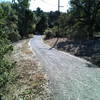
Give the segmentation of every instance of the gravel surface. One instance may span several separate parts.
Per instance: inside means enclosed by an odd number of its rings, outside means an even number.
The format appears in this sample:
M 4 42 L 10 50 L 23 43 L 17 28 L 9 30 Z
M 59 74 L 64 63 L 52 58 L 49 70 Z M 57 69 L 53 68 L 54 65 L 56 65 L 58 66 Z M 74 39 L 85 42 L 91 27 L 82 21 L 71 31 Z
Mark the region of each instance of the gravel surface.
M 96 66 L 85 60 L 71 55 L 67 53 L 62 52 L 55 49 L 50 49 L 50 47 L 43 42 L 41 36 L 34 36 L 34 38 L 30 40 L 30 45 L 32 49 L 33 50 L 35 51 L 38 57 L 44 65 L 45 66 L 44 68 L 48 75 L 50 83 L 51 90 L 53 95 L 51 100 L 100 100 L 100 68 L 99 68 Z

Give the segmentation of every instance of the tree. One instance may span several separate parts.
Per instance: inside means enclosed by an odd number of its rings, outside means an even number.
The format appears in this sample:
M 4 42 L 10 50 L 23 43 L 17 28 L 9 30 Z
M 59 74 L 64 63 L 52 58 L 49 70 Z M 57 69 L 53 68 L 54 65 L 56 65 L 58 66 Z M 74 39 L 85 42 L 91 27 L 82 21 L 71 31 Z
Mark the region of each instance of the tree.
M 42 15 L 40 20 L 37 24 L 36 27 L 36 31 L 40 33 L 38 34 L 43 34 L 43 33 L 47 27 L 47 19 L 45 15 Z
M 10 3 L 1 3 L 0 6 L 2 10 L 2 13 L 6 15 L 3 16 L 5 16 L 2 21 L 3 21 L 3 25 L 2 26 L 4 30 L 3 31 L 5 32 L 3 32 L 6 36 L 7 34 L 7 39 L 9 39 L 13 42 L 14 42 L 20 39 L 20 36 L 18 30 L 18 17 L 15 10 L 12 8 L 12 4 Z
M 37 17 L 39 17 L 43 15 L 43 10 L 42 12 L 41 8 L 38 7 L 35 12 Z
M 33 12 L 29 10 L 29 1 L 31 0 L 16 0 L 18 1 L 14 3 L 14 8 L 16 9 L 18 16 L 18 30 L 22 38 L 25 37 L 27 37 L 30 32 L 31 34 L 33 27 L 32 27 L 34 19 L 33 18 Z
M 57 23 L 59 16 L 60 15 L 58 11 L 52 12 L 54 11 L 50 11 L 50 13 L 48 15 L 48 24 L 51 29 L 54 25 L 57 25 Z
M 33 31 L 33 27 L 34 21 L 33 12 L 28 9 L 26 10 L 25 11 L 25 20 L 24 33 L 26 33 L 26 36 L 30 33 L 34 32 Z
M 71 7 L 70 11 L 72 12 L 75 17 L 77 21 L 78 23 L 78 21 L 85 25 L 86 26 L 88 26 L 87 30 L 88 32 L 88 38 L 91 38 L 89 39 L 93 38 L 93 34 L 96 29 L 97 23 L 97 16 L 100 10 L 100 0 L 72 0 L 70 1 Z

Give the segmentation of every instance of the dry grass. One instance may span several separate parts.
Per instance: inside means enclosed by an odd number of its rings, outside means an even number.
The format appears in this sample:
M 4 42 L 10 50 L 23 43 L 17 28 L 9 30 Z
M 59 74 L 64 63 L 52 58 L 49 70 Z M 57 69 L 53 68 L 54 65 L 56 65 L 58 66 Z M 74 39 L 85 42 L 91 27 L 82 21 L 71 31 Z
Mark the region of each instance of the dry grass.
M 16 80 L 16 84 L 9 85 L 8 90 L 9 88 L 9 95 L 8 93 L 9 99 L 10 100 L 49 100 L 49 93 L 50 93 L 48 88 L 48 84 L 47 75 L 43 72 L 41 64 L 37 58 L 34 52 L 33 54 L 29 47 L 28 42 L 30 40 L 25 40 L 20 42 L 16 44 L 15 43 L 15 47 L 12 57 L 17 63 L 16 63 L 17 65 L 15 69 L 15 70 L 17 74 Z M 8 100 L 8 96 L 7 98 L 4 99 L 7 100 Z
M 57 40 L 57 38 L 51 38 L 53 39 L 48 39 L 44 41 L 44 42 L 52 47 L 55 43 Z M 58 43 L 63 42 L 64 42 L 68 39 L 66 38 L 59 38 Z
M 32 52 L 29 47 L 28 44 L 28 40 L 27 40 L 23 43 L 22 47 L 21 52 L 25 54 L 32 54 Z
M 22 50 L 23 53 L 28 54 L 32 54 L 32 51 L 28 49 L 24 50 Z

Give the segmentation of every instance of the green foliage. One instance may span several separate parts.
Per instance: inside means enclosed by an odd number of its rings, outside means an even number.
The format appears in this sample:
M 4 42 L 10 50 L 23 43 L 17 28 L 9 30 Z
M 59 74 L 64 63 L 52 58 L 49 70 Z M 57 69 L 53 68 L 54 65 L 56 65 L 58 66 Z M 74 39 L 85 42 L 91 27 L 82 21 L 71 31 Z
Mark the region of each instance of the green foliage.
M 34 16 L 32 11 L 30 10 L 29 9 L 29 1 L 31 0 L 16 0 L 18 1 L 13 4 L 13 8 L 16 10 L 18 18 L 18 22 L 17 27 L 18 27 L 18 31 L 22 38 L 24 37 L 28 37 L 29 34 L 34 32 L 34 26 L 33 28 L 34 24 Z
M 52 27 L 57 25 L 57 21 L 59 17 L 60 13 L 57 11 L 53 12 L 52 10 L 49 14 L 48 12 L 48 25 L 51 29 Z
M 13 47 L 8 43 L 10 43 L 7 39 L 6 37 L 2 36 L 3 32 L 3 31 L 1 28 L 0 31 L 1 29 L 0 34 L 0 100 L 2 98 L 3 92 L 7 83 L 8 81 L 9 83 L 9 77 L 10 71 L 13 67 L 13 64 L 9 62 L 10 61 L 6 59 L 6 55 L 12 51 L 13 49 Z
M 38 7 L 35 12 L 35 13 L 37 17 L 41 17 L 42 16 L 44 12 Z
M 87 30 L 84 30 L 88 32 L 88 37 L 87 38 L 89 39 L 93 39 L 94 34 L 97 29 L 99 29 L 100 29 L 100 28 L 97 23 L 98 23 L 97 20 L 99 21 L 99 18 L 96 16 L 99 15 L 100 11 L 99 13 L 100 9 L 100 0 L 79 0 L 75 1 L 77 0 L 72 0 L 70 1 L 71 7 L 70 11 L 75 18 L 76 21 L 75 24 L 81 22 L 82 26 L 84 23 L 84 26 L 88 27 L 87 28 L 83 28 L 85 27 L 82 28 Z M 98 28 L 97 27 L 98 25 Z
M 53 34 L 52 29 L 48 28 L 49 29 L 46 29 L 44 33 L 45 35 L 45 39 L 47 39 L 55 37 L 55 34 Z
M 0 6 L 1 16 L 0 23 L 1 21 L 1 26 L 3 30 L 3 35 L 6 35 L 8 39 L 9 39 L 13 42 L 14 42 L 20 39 L 21 38 L 18 31 L 18 24 L 17 26 L 18 22 L 18 17 L 15 10 L 13 9 L 11 4 L 9 3 L 1 3 Z M 4 19 L 3 17 L 4 15 Z
M 54 26 L 53 28 L 49 28 L 45 30 L 44 35 L 45 35 L 45 39 L 47 39 L 55 37 L 63 37 L 63 36 L 60 31 L 61 31 L 59 28 L 59 34 L 58 31 L 58 26 Z
M 19 5 L 19 7 L 22 7 L 19 9 L 24 8 L 29 8 L 29 1 L 31 0 L 17 0 Z
M 43 33 L 44 31 L 47 27 L 47 21 L 46 16 L 42 15 L 40 21 L 37 23 L 36 27 L 36 31 L 40 33 Z
M 8 23 L 7 25 L 8 16 L 6 15 L 10 14 L 10 11 L 11 9 L 9 5 L 10 4 L 2 3 L 0 5 L 0 100 L 1 100 L 3 95 L 4 95 L 5 92 L 5 88 L 7 84 L 10 80 L 9 81 L 9 76 L 10 72 L 13 67 L 13 65 L 7 58 L 8 53 L 12 53 L 11 52 L 13 49 L 12 45 L 10 45 L 10 41 L 8 39 L 9 35 L 8 32 L 10 29 Z
M 52 12 L 53 11 L 49 12 L 43 12 L 39 7 L 36 9 L 37 10 L 33 12 L 34 21 L 36 28 L 35 26 L 36 30 L 35 31 L 39 34 L 44 34 L 46 28 L 48 31 L 48 28 L 53 28 L 53 27 L 58 25 L 57 19 L 58 21 L 59 15 L 60 13 L 58 11 Z
M 34 32 L 34 27 L 33 27 L 34 22 L 33 22 L 33 14 L 32 11 L 26 9 L 24 14 L 22 13 L 19 15 L 19 20 L 18 20 L 18 29 L 21 36 L 23 37 L 27 37 L 29 33 L 33 33 Z M 24 15 L 24 16 L 23 16 Z
M 99 32 L 100 32 L 100 23 L 99 25 L 100 21 L 100 0 L 70 0 L 70 8 L 67 13 L 60 13 L 60 17 L 57 13 L 50 12 L 49 15 L 48 23 L 49 29 L 50 27 L 53 33 L 49 32 L 49 34 L 51 34 L 54 36 L 59 37 L 65 37 L 73 39 L 77 39 L 81 40 L 86 39 L 93 39 L 96 33 Z M 59 16 L 58 19 L 55 15 L 55 14 Z M 49 35 L 48 35 L 48 36 L 52 37 Z M 52 34 L 54 34 L 56 35 L 54 35 Z
M 71 38 L 77 40 L 83 40 L 87 39 L 88 35 L 87 28 L 89 27 L 85 25 L 80 22 L 77 23 L 67 30 L 67 34 L 69 32 L 70 39 Z
M 99 25 L 100 21 L 100 0 L 70 0 L 70 8 L 67 13 L 60 13 L 60 15 L 59 17 L 59 13 L 55 12 L 52 12 L 48 13 L 48 26 L 52 32 L 54 33 L 51 33 L 51 31 L 49 32 L 45 32 L 48 34 L 47 38 L 48 36 L 53 37 L 49 34 L 51 34 L 55 37 L 55 36 L 58 37 L 66 37 L 72 39 L 80 39 L 78 40 L 87 39 L 85 40 L 90 39 L 94 39 L 95 35 L 95 34 L 100 32 L 100 23 Z

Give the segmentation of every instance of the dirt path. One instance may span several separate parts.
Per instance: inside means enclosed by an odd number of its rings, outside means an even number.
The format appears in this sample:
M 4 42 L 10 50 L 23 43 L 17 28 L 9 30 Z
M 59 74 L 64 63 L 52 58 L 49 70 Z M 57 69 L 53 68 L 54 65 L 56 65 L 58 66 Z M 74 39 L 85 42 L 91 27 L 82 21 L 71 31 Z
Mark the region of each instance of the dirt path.
M 31 38 L 30 44 L 32 48 L 33 51 L 34 49 L 36 53 L 39 58 L 44 65 L 45 66 L 44 68 L 46 71 L 49 77 L 50 84 L 53 95 L 52 100 L 100 100 L 100 68 L 98 68 L 94 65 L 93 65 L 85 60 L 78 58 L 67 53 L 62 52 L 55 49 L 50 49 L 50 47 L 43 43 L 42 38 L 41 36 L 35 36 L 32 40 Z

